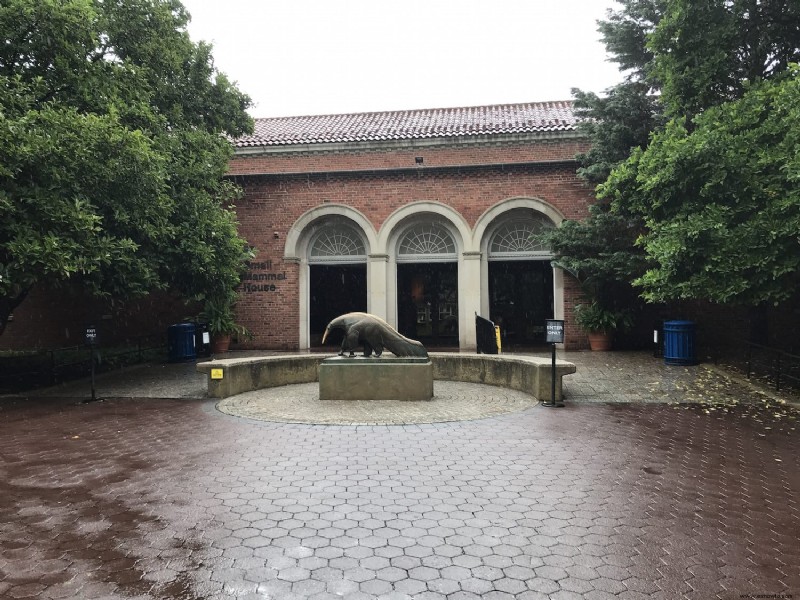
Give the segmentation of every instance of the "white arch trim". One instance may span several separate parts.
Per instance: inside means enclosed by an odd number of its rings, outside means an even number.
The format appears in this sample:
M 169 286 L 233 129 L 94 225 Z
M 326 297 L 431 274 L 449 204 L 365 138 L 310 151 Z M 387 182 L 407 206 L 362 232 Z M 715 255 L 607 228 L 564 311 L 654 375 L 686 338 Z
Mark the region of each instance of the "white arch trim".
M 483 213 L 477 221 L 474 229 L 472 243 L 481 250 L 480 273 L 480 314 L 488 315 L 490 311 L 488 264 L 488 250 L 489 238 L 487 234 L 502 216 L 509 211 L 522 208 L 533 210 L 546 216 L 558 227 L 565 218 L 562 212 L 550 204 L 540 199 L 531 197 L 517 197 L 504 200 L 496 204 Z M 553 267 L 553 318 L 564 319 L 564 286 L 562 269 Z
M 531 209 L 545 215 L 558 227 L 565 218 L 564 215 L 556 208 L 550 204 L 537 198 L 519 197 L 504 200 L 496 204 L 484 212 L 478 219 L 472 233 L 472 243 L 477 250 L 481 249 L 487 229 L 490 227 L 495 219 L 508 211 L 520 208 L 524 208 Z
M 470 227 L 462 215 L 452 208 L 439 202 L 425 201 L 419 201 L 404 206 L 394 211 L 383 224 L 380 230 L 376 252 L 393 255 L 393 248 L 390 252 L 390 244 L 395 242 L 399 233 L 398 228 L 405 219 L 418 217 L 433 214 L 443 217 L 456 231 L 461 239 L 455 239 L 457 247 L 463 252 L 471 251 L 470 242 L 472 238 Z
M 373 253 L 377 243 L 377 233 L 371 222 L 360 211 L 345 205 L 331 203 L 316 207 L 301 215 L 290 228 L 287 233 L 284 249 L 284 260 L 295 262 L 299 264 L 298 280 L 299 340 L 299 349 L 306 350 L 310 344 L 309 322 L 310 318 L 309 308 L 310 282 L 308 259 L 308 245 L 311 239 L 309 229 L 314 223 L 329 217 L 343 217 L 352 221 L 361 231 L 366 238 L 366 250 L 367 254 Z M 367 286 L 370 290 L 370 280 L 374 278 L 368 269 Z M 372 307 L 368 300 L 368 310 L 373 313 Z
M 470 274 L 471 263 L 476 261 L 466 260 L 467 255 L 475 254 L 471 246 L 472 232 L 467 222 L 459 212 L 447 205 L 433 201 L 419 201 L 404 206 L 393 212 L 382 225 L 379 236 L 379 249 L 389 257 L 386 273 L 387 284 L 386 289 L 386 306 L 387 322 L 397 327 L 397 292 L 396 283 L 397 275 L 396 246 L 407 224 L 419 220 L 431 220 L 437 216 L 451 233 L 456 247 L 458 282 L 459 341 L 462 347 L 474 347 L 474 328 L 469 325 L 477 305 L 473 306 L 470 302 L 470 282 L 477 279 Z
M 349 206 L 340 204 L 326 204 L 314 208 L 301 215 L 290 228 L 287 234 L 284 249 L 284 259 L 299 260 L 306 258 L 307 242 L 307 228 L 316 221 L 325 217 L 336 216 L 348 218 L 357 224 L 367 239 L 367 254 L 374 253 L 378 243 L 378 238 L 376 230 L 368 218 L 361 212 Z

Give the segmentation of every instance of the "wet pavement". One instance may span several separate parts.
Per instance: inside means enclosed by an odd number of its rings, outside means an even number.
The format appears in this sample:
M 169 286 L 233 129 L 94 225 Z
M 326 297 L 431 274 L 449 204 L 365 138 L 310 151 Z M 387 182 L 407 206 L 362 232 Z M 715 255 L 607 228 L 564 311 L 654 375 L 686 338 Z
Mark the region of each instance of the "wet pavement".
M 32 398 L 0 399 L 0 598 L 205 598 L 572 599 L 799 597 L 800 591 L 800 445 L 797 430 L 798 410 L 705 367 L 668 368 L 644 354 L 586 354 L 564 357 L 579 364 L 576 375 L 565 378 L 566 408 L 533 406 L 508 414 L 470 421 L 388 426 L 286 424 L 229 416 L 203 397 L 203 382 L 189 365 L 141 367 L 97 380 L 102 402 L 81 404 L 86 383 L 39 392 Z

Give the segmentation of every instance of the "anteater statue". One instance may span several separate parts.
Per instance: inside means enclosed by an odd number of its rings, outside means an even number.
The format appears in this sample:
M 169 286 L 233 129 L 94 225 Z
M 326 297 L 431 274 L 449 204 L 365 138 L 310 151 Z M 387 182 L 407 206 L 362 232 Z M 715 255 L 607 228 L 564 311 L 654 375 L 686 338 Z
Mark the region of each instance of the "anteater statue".
M 344 331 L 345 335 L 339 355 L 343 357 L 347 351 L 351 357 L 355 356 L 355 350 L 363 344 L 364 356 L 368 357 L 374 352 L 375 356 L 380 356 L 385 348 L 398 357 L 428 357 L 427 351 L 420 342 L 406 338 L 397 331 L 381 318 L 367 313 L 359 312 L 352 312 L 340 316 L 332 320 L 326 328 L 322 341 L 323 345 L 330 331 L 340 329 Z

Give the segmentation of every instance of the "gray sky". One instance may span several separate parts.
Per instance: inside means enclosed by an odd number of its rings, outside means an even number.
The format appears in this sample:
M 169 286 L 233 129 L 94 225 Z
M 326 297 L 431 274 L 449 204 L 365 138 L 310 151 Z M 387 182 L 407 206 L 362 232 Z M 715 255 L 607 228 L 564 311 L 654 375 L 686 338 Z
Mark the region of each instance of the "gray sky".
M 619 8 L 615 0 L 402 0 L 182 0 L 193 17 L 188 31 L 194 40 L 213 42 L 216 65 L 252 97 L 256 105 L 250 112 L 255 117 L 289 116 L 464 106 L 570 99 L 572 86 L 599 93 L 622 79 L 614 63 L 609 63 L 595 21 L 605 17 L 607 8 Z

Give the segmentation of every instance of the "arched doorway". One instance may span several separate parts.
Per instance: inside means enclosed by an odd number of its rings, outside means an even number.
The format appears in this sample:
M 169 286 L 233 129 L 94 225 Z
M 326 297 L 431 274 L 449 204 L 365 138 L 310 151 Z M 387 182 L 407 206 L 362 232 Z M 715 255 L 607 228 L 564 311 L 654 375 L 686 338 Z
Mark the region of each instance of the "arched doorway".
M 551 252 L 536 239 L 536 234 L 555 225 L 545 216 L 530 210 L 516 210 L 507 213 L 491 233 L 488 248 L 488 285 L 490 318 L 500 326 L 504 349 L 512 350 L 543 345 L 545 320 L 554 317 L 553 270 L 550 264 Z
M 428 347 L 459 347 L 458 284 L 458 257 L 453 235 L 444 224 L 430 221 L 412 223 L 400 236 L 396 252 L 397 272 L 397 315 L 398 331 L 410 338 L 418 340 Z
M 309 271 L 309 334 L 311 347 L 320 346 L 325 327 L 333 318 L 348 312 L 367 310 L 367 255 L 364 241 L 355 229 L 343 220 L 331 220 L 324 223 L 310 238 L 308 257 Z M 341 341 L 334 336 L 342 334 L 337 331 L 331 339 L 332 345 Z

